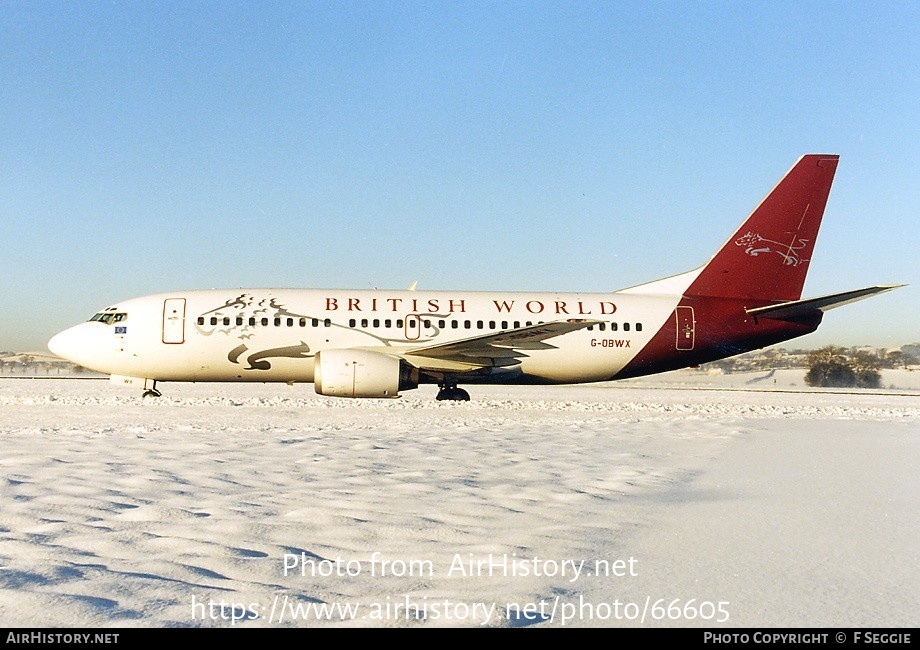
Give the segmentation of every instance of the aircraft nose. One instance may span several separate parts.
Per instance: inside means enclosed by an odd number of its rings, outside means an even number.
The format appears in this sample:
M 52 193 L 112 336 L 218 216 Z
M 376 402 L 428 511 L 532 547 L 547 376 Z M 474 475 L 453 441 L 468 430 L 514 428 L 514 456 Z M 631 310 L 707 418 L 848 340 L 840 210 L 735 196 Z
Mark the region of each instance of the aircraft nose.
M 75 361 L 75 357 L 81 348 L 79 338 L 78 326 L 72 327 L 57 334 L 50 339 L 47 345 L 48 349 L 55 355 L 61 358 L 71 361 Z

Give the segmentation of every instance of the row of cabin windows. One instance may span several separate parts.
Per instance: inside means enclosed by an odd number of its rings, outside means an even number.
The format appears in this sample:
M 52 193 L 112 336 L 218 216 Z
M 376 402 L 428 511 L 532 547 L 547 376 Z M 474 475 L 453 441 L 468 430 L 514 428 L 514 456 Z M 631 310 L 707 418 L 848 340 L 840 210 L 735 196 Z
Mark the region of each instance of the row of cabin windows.
M 497 329 L 506 330 L 510 327 L 514 329 L 522 327 L 521 321 L 500 321 L 500 327 L 498 321 L 466 320 L 462 321 L 454 320 L 447 321 L 442 319 L 437 321 L 437 327 L 442 330 L 447 328 L 454 329 L 486 329 L 493 330 Z M 378 328 L 382 325 L 385 329 L 392 327 L 392 319 L 360 319 L 360 327 L 365 328 L 369 327 Z M 601 323 L 597 325 L 599 331 L 606 331 L 608 325 L 611 331 L 618 331 L 618 323 Z M 425 328 L 431 328 L 433 321 L 429 319 L 421 319 L 421 325 Z M 418 326 L 418 321 L 410 318 L 408 322 L 408 328 L 413 329 Z M 358 326 L 358 321 L 354 319 L 349 319 L 349 327 L 354 328 Z M 631 323 L 622 323 L 622 331 L 630 331 Z M 396 328 L 403 328 L 403 320 L 398 318 L 395 322 Z M 642 332 L 642 323 L 635 323 L 635 331 Z M 522 325 L 528 327 L 535 324 L 531 321 L 526 321 Z M 594 325 L 587 327 L 588 331 L 593 331 Z M 539 321 L 540 325 L 545 321 Z
M 365 328 L 369 327 L 378 328 L 382 325 L 385 329 L 393 326 L 391 319 L 360 319 L 360 327 Z M 449 327 L 453 329 L 461 329 L 461 321 L 451 319 Z M 437 327 L 442 330 L 448 328 L 448 321 L 441 319 L 437 321 Z M 410 318 L 407 322 L 408 328 L 413 329 L 418 326 L 419 321 Z M 421 325 L 425 328 L 431 328 L 433 321 L 429 319 L 421 319 Z M 462 321 L 462 328 L 470 330 L 473 326 L 473 322 L 469 320 Z M 402 319 L 395 319 L 395 328 L 403 328 L 404 322 Z M 485 329 L 485 321 L 476 321 L 476 329 Z M 496 321 L 488 321 L 488 329 L 497 329 L 497 325 Z M 353 328 L 358 326 L 356 319 L 349 319 L 349 327 Z M 501 321 L 501 329 L 509 329 L 509 321 Z M 517 328 L 521 327 L 521 321 L 515 321 L 512 327 Z M 530 326 L 534 323 L 527 321 L 525 325 Z
M 288 327 L 308 327 L 308 322 L 311 327 L 328 327 L 332 325 L 331 319 L 303 318 L 257 318 L 249 317 L 248 326 L 267 326 L 271 323 L 277 327 L 284 325 Z M 522 326 L 521 321 L 500 321 L 500 328 L 497 321 L 476 321 L 466 320 L 449 320 L 450 329 L 498 329 L 505 330 L 511 328 L 516 329 Z M 391 328 L 395 325 L 396 329 L 403 329 L 404 319 L 360 319 L 360 327 Z M 624 332 L 632 330 L 642 332 L 642 323 L 610 322 L 596 324 L 598 331 L 618 331 L 621 327 Z M 242 317 L 231 318 L 227 317 L 210 317 L 209 322 L 211 326 L 221 325 L 229 326 L 232 322 L 241 327 L 247 320 Z M 442 319 L 436 322 L 441 330 L 448 328 L 448 321 Z M 421 323 L 424 328 L 431 328 L 433 320 L 423 318 Z M 411 330 L 418 326 L 418 321 L 410 318 L 407 325 Z M 358 327 L 358 319 L 349 319 L 349 328 Z M 197 317 L 198 325 L 206 325 L 205 317 Z M 523 325 L 529 327 L 534 323 L 527 320 Z M 591 325 L 587 329 L 592 332 L 596 326 Z
M 307 327 L 308 323 L 313 327 L 318 327 L 321 325 L 325 327 L 331 327 L 332 323 L 331 319 L 301 318 L 298 319 L 290 318 L 283 319 L 278 317 L 271 319 L 265 317 L 258 319 L 251 316 L 248 321 L 248 326 L 268 326 L 271 321 L 275 327 L 282 326 L 283 323 L 290 327 L 295 326 L 295 322 L 299 327 Z M 232 320 L 237 326 L 241 326 L 248 320 L 238 316 L 234 320 L 229 317 L 210 317 L 209 321 L 210 325 L 215 326 L 221 324 L 227 326 L 231 325 Z M 205 325 L 206 321 L 205 317 L 198 317 L 197 321 L 198 325 Z
M 632 324 L 628 322 L 624 322 L 620 324 L 616 322 L 611 322 L 609 323 L 599 323 L 597 327 L 599 331 L 606 331 L 605 326 L 609 326 L 610 331 L 618 331 L 619 327 L 621 326 L 622 331 L 627 332 L 631 330 L 631 326 L 636 332 L 642 332 L 642 323 L 636 323 Z M 593 325 L 586 328 L 590 331 L 595 330 Z

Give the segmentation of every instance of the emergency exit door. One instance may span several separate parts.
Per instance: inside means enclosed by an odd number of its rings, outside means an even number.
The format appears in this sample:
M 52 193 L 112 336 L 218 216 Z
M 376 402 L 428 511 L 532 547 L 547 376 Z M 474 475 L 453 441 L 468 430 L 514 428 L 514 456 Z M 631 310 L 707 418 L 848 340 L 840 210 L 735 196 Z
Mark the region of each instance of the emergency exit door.
M 693 350 L 695 341 L 695 319 L 693 307 L 687 306 L 679 306 L 675 308 L 676 328 L 676 350 Z

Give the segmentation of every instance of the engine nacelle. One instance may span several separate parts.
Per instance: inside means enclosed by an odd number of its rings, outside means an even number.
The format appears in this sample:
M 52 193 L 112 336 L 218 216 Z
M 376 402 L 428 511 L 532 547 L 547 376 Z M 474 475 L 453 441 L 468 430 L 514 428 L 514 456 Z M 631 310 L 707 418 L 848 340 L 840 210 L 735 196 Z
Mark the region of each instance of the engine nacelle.
M 318 352 L 315 356 L 314 367 L 314 385 L 316 393 L 326 396 L 366 398 L 394 398 L 399 396 L 399 390 L 410 390 L 418 387 L 418 370 L 399 359 L 385 354 L 357 349 L 332 349 Z

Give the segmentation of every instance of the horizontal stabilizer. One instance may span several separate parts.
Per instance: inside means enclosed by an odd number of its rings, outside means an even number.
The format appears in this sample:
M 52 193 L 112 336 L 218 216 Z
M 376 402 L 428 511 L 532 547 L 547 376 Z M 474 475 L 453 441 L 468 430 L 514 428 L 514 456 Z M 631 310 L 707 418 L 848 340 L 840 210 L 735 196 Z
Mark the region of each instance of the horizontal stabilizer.
M 747 309 L 746 312 L 754 316 L 779 320 L 793 320 L 809 316 L 864 299 L 880 293 L 889 291 L 906 285 L 886 285 L 872 287 L 814 298 L 794 301 L 769 306 Z

